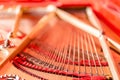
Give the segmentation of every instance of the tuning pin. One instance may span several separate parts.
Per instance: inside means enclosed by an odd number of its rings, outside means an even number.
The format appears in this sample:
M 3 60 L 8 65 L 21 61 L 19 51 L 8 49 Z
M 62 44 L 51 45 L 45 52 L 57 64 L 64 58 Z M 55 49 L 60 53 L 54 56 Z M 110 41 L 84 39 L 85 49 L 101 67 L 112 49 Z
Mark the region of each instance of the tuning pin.
M 8 77 L 12 76 L 12 74 L 9 74 Z
M 16 80 L 20 80 L 20 78 L 17 74 L 15 78 Z
M 4 73 L 4 77 L 7 77 L 6 73 L 5 75 Z
M 5 48 L 9 47 L 10 48 L 15 47 L 15 43 L 14 45 L 12 38 L 11 40 L 11 33 L 12 35 L 11 31 L 10 34 L 9 32 L 5 40 L 4 41 L 3 47 Z

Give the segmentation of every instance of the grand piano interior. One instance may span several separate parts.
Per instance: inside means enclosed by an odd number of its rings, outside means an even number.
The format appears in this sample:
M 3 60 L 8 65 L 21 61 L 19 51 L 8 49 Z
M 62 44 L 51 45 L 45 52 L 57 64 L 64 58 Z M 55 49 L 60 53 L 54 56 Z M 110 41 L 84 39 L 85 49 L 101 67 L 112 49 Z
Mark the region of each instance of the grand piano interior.
M 79 0 L 79 3 L 75 3 L 71 0 L 71 4 L 67 4 L 67 1 L 59 0 L 61 2 L 55 1 L 57 0 L 33 1 L 29 2 L 29 0 L 23 1 L 11 1 L 7 6 L 7 0 L 5 1 L 1 1 L 0 10 L 0 80 L 120 80 L 120 42 L 119 25 L 114 24 L 119 20 L 119 13 L 120 7 L 116 0 L 112 2 L 112 0 L 104 0 L 113 5 L 114 3 L 114 9 L 118 11 L 116 11 L 116 15 L 110 16 L 111 13 L 107 13 L 107 9 L 102 7 L 97 10 L 97 8 L 93 6 L 93 4 L 98 7 L 102 3 L 98 0 L 98 3 L 95 4 L 90 2 L 95 0 L 91 0 L 85 1 Z M 108 14 L 107 18 L 103 17 L 103 16 Z M 117 20 L 114 16 L 118 15 Z M 60 4 L 64 1 L 64 5 Z M 106 9 L 106 13 L 105 11 L 101 11 Z M 109 22 L 112 20 L 114 22 Z M 15 5 L 12 4 L 15 3 Z M 103 15 L 98 14 L 104 14 Z

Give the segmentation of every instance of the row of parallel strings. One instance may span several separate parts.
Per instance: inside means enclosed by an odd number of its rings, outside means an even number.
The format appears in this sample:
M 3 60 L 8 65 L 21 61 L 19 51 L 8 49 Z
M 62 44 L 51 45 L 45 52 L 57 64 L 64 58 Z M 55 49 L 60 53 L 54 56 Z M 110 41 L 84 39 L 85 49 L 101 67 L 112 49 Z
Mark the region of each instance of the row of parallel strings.
M 48 63 L 45 63 L 44 65 L 49 68 L 55 69 L 56 71 L 55 73 L 57 74 L 57 70 L 59 71 L 61 70 L 67 72 L 69 72 L 69 74 L 73 74 L 75 73 L 82 74 L 99 75 L 105 75 L 103 67 L 101 63 L 101 58 L 99 56 L 99 52 L 97 52 L 101 49 L 98 50 L 97 45 L 96 47 L 96 42 L 93 36 L 89 34 L 72 27 L 68 27 L 66 28 L 61 26 L 61 28 L 59 30 L 55 29 L 51 30 L 47 33 L 43 35 L 43 36 L 40 40 L 41 44 L 41 48 L 45 51 L 46 55 L 42 56 L 43 60 Z

